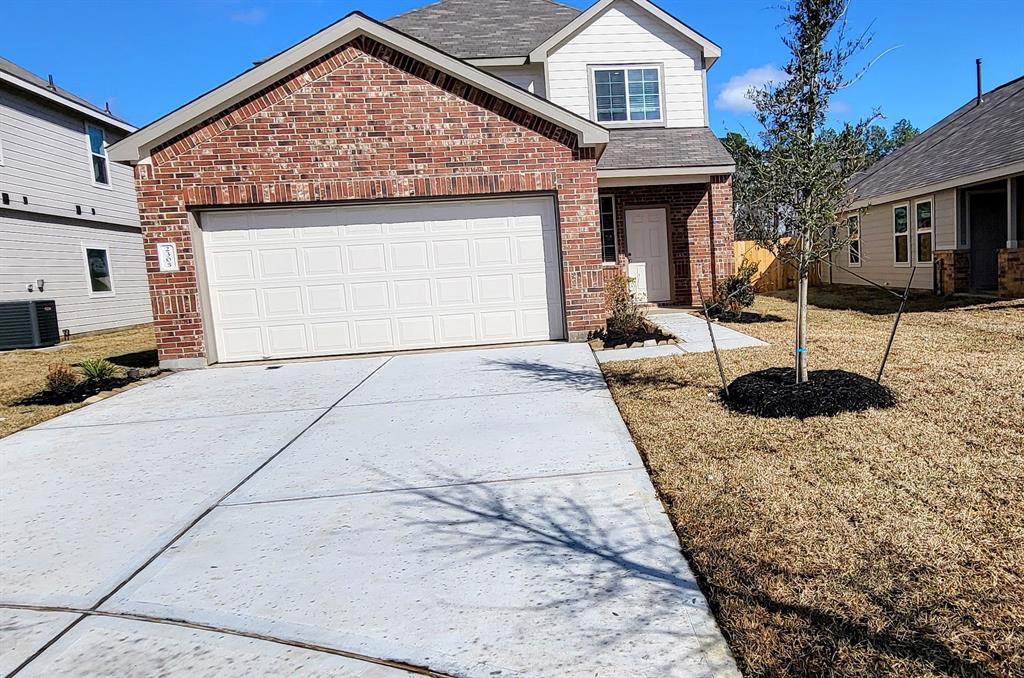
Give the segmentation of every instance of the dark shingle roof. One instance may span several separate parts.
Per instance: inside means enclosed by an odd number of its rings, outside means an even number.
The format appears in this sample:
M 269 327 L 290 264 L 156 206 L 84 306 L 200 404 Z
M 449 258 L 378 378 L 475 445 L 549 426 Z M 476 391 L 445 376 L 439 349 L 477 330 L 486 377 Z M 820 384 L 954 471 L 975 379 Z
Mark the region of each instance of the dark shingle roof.
M 452 55 L 462 59 L 491 57 L 524 56 L 579 15 L 579 10 L 548 0 L 443 0 L 387 19 L 383 23 Z
M 977 105 L 973 100 L 939 122 L 898 150 L 852 180 L 850 186 L 859 201 L 952 180 L 1024 160 L 1024 76 L 1001 86 L 983 96 L 983 104 Z
M 719 140 L 708 127 L 693 128 L 610 129 L 610 142 L 598 163 L 598 170 L 621 169 L 639 169 L 733 165 L 734 160 Z
M 54 88 L 50 89 L 48 80 L 42 78 L 28 70 L 3 57 L 0 57 L 0 70 L 16 77 L 29 83 L 49 90 L 63 98 L 92 110 L 101 116 L 124 122 L 105 110 L 55 84 Z

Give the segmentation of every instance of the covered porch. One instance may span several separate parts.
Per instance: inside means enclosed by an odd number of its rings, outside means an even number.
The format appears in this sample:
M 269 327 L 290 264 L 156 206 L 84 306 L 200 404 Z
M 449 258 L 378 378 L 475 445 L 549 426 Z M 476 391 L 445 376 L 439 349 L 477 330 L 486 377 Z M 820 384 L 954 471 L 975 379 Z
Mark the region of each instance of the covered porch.
M 636 296 L 640 302 L 662 305 L 691 306 L 700 303 L 699 286 L 708 294 L 716 282 L 734 272 L 732 201 L 733 160 L 709 128 L 612 129 L 610 142 L 598 165 L 602 248 L 606 277 L 623 270 L 632 280 Z

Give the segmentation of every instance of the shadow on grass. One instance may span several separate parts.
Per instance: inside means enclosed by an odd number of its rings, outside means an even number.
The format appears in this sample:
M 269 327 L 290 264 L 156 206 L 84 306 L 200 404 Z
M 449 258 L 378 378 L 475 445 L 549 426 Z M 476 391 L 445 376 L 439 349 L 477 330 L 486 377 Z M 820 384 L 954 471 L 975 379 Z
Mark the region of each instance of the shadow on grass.
M 156 349 L 152 349 L 115 356 L 108 358 L 110 362 L 116 365 L 129 368 L 135 368 L 156 367 L 159 363 L 158 355 Z
M 769 323 L 786 322 L 787 319 L 775 314 L 760 314 L 743 311 L 738 317 L 725 318 L 721 321 L 725 323 L 746 324 L 754 324 Z
M 901 300 L 895 295 L 873 287 L 854 285 L 833 285 L 810 288 L 808 296 L 809 306 L 831 310 L 849 310 L 874 315 L 887 315 L 896 313 Z M 966 296 L 937 296 L 929 291 L 912 289 L 904 313 L 929 312 L 983 306 L 997 302 L 997 298 Z M 796 290 L 784 290 L 764 295 L 792 302 L 796 302 Z M 891 288 L 894 293 L 902 295 L 902 289 Z

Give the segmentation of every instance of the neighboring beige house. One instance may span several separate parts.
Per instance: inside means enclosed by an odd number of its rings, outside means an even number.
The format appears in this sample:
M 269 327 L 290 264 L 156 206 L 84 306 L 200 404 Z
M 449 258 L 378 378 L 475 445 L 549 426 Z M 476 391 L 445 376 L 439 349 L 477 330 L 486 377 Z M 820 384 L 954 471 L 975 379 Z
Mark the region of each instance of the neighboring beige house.
M 971 101 L 853 180 L 854 206 L 862 209 L 857 237 L 848 248 L 834 256 L 832 283 L 863 284 L 851 271 L 877 282 L 901 288 L 916 266 L 913 287 L 946 294 L 958 292 L 998 292 L 1001 296 L 1024 297 L 1024 181 L 1024 77 L 1003 85 Z
M 108 160 L 106 148 L 136 129 L 102 109 L 0 57 L 0 301 L 53 299 L 56 303 L 59 329 L 77 333 L 151 322 L 152 318 L 132 169 Z

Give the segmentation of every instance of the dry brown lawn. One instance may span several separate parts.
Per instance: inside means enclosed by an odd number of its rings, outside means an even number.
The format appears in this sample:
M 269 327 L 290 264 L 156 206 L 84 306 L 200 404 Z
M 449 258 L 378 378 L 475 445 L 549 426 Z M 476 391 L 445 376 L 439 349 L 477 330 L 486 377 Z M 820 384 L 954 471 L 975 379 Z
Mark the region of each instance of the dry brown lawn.
M 745 675 L 805 675 L 1024 675 L 1024 301 L 939 300 L 923 294 L 914 299 L 900 329 L 885 378 L 900 398 L 897 408 L 824 418 L 771 420 L 730 413 L 717 401 L 718 374 L 711 354 L 604 365 L 615 398 L 643 454 L 688 555 Z M 812 289 L 809 352 L 812 369 L 840 368 L 874 376 L 888 335 L 895 301 L 863 288 Z M 769 320 L 732 325 L 769 342 L 771 347 L 724 352 L 730 377 L 767 367 L 791 364 L 793 295 L 760 296 L 753 310 Z
M 32 406 L 19 406 L 14 403 L 45 388 L 45 378 L 49 364 L 63 360 L 72 365 L 82 360 L 90 358 L 104 358 L 109 359 L 147 351 L 155 351 L 156 346 L 152 325 L 143 325 L 107 332 L 76 336 L 55 351 L 20 350 L 0 352 L 0 438 L 18 430 L 31 426 L 82 406 L 82 403 L 53 406 L 46 405 Z

